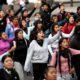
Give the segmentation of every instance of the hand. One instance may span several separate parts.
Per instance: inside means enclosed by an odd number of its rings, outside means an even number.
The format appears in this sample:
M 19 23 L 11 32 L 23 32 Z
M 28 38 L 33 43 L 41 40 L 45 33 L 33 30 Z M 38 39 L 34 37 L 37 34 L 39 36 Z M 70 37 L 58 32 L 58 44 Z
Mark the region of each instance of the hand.
M 34 7 L 37 8 L 38 7 L 38 3 L 35 3 Z
M 13 46 L 8 52 L 9 52 L 9 53 L 14 51 L 14 50 L 17 48 Z
M 70 72 L 73 74 L 75 73 L 75 69 L 73 67 Z
M 60 2 L 60 5 L 63 5 L 64 2 Z

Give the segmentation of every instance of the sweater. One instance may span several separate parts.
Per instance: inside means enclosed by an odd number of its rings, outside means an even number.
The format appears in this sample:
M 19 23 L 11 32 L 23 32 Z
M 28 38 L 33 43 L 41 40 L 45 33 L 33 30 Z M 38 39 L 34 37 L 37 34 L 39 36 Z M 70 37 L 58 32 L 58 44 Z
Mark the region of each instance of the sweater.
M 25 71 L 28 70 L 28 64 L 29 66 L 30 62 L 35 63 L 47 63 L 49 54 L 48 51 L 48 45 L 53 43 L 60 35 L 60 32 L 58 32 L 54 37 L 50 38 L 45 38 L 43 41 L 43 46 L 40 46 L 37 42 L 36 40 L 33 40 L 30 45 L 28 49 L 27 55 L 24 68 Z
M 59 47 L 58 46 L 58 43 L 60 38 L 56 40 L 50 45 L 48 45 L 48 48 L 51 55 L 53 54 L 52 47 L 55 48 Z M 66 34 L 62 32 L 61 35 L 61 37 L 68 38 L 72 37 L 73 33 L 74 35 L 74 30 L 73 30 L 69 33 L 71 34 Z M 52 36 L 52 34 L 50 34 L 48 38 L 51 38 Z
M 31 31 L 34 29 L 34 26 L 30 27 L 27 27 L 28 31 L 27 29 L 28 32 L 26 33 L 23 29 L 23 37 L 28 40 L 29 40 Z
M 63 31 L 62 29 L 63 33 L 69 34 L 73 28 L 73 27 L 77 26 L 76 25 L 75 21 L 73 24 L 69 24 L 67 22 L 63 27 Z
M 9 50 L 10 46 L 10 44 L 14 38 L 10 38 L 12 39 L 4 40 L 0 40 L 0 56 Z
M 17 61 L 21 63 L 22 64 L 24 64 L 26 58 L 28 45 L 29 45 L 28 41 L 25 39 L 20 40 L 16 39 L 12 40 L 15 41 L 16 44 L 15 45 L 12 41 L 11 47 L 14 46 L 16 46 L 16 48 L 14 52 L 14 53 L 11 54 L 13 58 L 14 61 Z
M 62 56 L 61 56 L 60 60 L 61 58 L 61 71 L 62 73 L 61 74 L 69 74 L 70 73 L 69 70 L 68 63 L 68 59 L 67 59 Z M 60 51 L 57 49 L 53 52 L 55 53 L 52 55 L 52 59 L 50 64 L 51 66 L 55 66 L 56 62 L 56 52 Z M 69 48 L 71 52 L 72 56 L 75 55 L 80 54 L 80 51 L 78 50 L 74 50 L 76 49 Z M 59 66 L 58 62 L 56 67 L 57 71 L 57 74 L 60 74 L 59 67 Z M 71 60 L 70 58 L 70 62 L 71 64 Z M 65 54 L 65 53 L 64 52 L 64 54 Z

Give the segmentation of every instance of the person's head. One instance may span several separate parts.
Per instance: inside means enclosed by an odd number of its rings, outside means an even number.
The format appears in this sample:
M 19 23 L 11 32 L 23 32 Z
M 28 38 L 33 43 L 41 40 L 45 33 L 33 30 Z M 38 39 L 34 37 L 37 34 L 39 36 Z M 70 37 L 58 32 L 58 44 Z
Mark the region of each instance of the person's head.
M 0 38 L 3 40 L 7 40 L 8 38 L 7 34 L 5 32 L 1 32 L 0 34 Z
M 52 26 L 52 34 L 57 33 L 59 31 L 59 27 L 57 23 L 53 23 Z
M 80 16 L 80 6 L 78 6 L 77 8 L 77 12 Z
M 76 25 L 80 25 L 80 19 L 79 17 L 76 21 Z
M 42 6 L 43 10 L 46 11 L 48 10 L 48 4 L 46 3 L 45 2 Z
M 60 5 L 59 8 L 62 13 L 63 11 L 64 13 L 65 9 L 64 5 Z
M 2 9 L 0 12 L 0 18 L 3 18 L 4 16 L 4 11 Z
M 20 28 L 21 28 L 23 29 L 27 27 L 26 21 L 24 20 L 23 19 L 20 23 Z
M 34 16 L 35 16 L 35 21 L 38 20 L 42 19 L 41 18 L 41 14 L 38 12 L 36 12 Z
M 74 34 L 76 34 L 80 36 L 80 25 L 77 25 L 75 28 Z
M 60 50 L 64 50 L 68 48 L 68 42 L 67 38 L 61 38 L 59 41 L 59 48 Z
M 51 17 L 51 21 L 54 23 L 58 21 L 58 19 L 57 15 L 54 15 Z
M 74 23 L 74 16 L 72 15 L 70 16 L 69 17 L 69 23 L 72 24 Z
M 28 10 L 26 8 L 22 13 L 22 17 L 24 17 L 28 16 Z
M 1 60 L 3 67 L 5 67 L 7 69 L 13 69 L 14 65 L 13 64 L 13 60 L 11 56 L 9 55 L 5 55 L 4 57 L 3 55 L 2 62 Z
M 19 29 L 15 31 L 15 38 L 20 40 L 23 39 L 23 33 L 22 29 Z
M 41 29 L 43 25 L 42 26 L 42 21 L 38 20 L 34 22 L 34 25 L 36 29 Z
M 16 25 L 18 25 L 19 19 L 18 21 L 18 17 L 13 17 L 12 22 Z
M 35 32 L 36 36 L 35 34 L 35 39 L 38 40 L 43 40 L 44 38 L 44 33 L 42 29 L 37 29 Z
M 15 10 L 11 9 L 9 11 L 9 17 L 13 17 L 14 15 L 14 11 Z
M 52 66 L 48 66 L 45 70 L 44 72 L 44 76 L 46 80 L 56 80 L 57 72 L 56 73 L 56 68 Z

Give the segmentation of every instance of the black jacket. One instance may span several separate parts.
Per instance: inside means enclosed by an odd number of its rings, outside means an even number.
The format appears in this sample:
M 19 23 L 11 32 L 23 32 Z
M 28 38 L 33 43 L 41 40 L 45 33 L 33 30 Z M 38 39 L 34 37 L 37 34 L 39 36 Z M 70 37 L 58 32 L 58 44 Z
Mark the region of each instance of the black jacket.
M 72 57 L 72 61 L 75 68 L 78 79 L 76 80 L 80 80 L 80 55 L 75 55 Z M 70 46 L 72 48 L 78 50 L 80 50 L 80 39 L 78 35 L 74 35 L 71 39 Z
M 5 69 L 1 69 L 0 72 L 0 80 L 20 80 L 18 75 L 16 71 L 15 70 L 15 69 L 10 70 L 11 72 L 11 74 L 7 73 Z
M 26 39 L 24 40 L 25 39 L 21 40 L 16 39 L 14 40 L 16 43 L 16 48 L 14 52 L 12 54 L 13 60 L 16 61 L 21 62 L 19 63 L 24 64 L 25 62 L 26 57 L 27 53 L 27 50 L 29 43 Z M 14 45 L 12 41 L 11 47 Z M 25 40 L 26 40 L 26 41 L 25 42 Z
M 51 12 L 56 9 L 56 8 L 60 6 L 58 3 L 57 5 L 52 8 L 50 8 L 46 11 L 45 11 L 41 8 L 40 12 L 42 19 L 43 25 L 45 26 L 49 24 L 51 15 Z

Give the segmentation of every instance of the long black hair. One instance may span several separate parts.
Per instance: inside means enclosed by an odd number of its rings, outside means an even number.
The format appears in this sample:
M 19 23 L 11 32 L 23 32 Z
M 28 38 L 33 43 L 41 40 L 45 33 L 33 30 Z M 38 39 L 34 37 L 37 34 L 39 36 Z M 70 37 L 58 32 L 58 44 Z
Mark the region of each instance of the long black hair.
M 64 39 L 68 40 L 66 39 L 68 38 L 61 38 L 59 41 L 59 55 L 58 60 L 60 73 L 61 73 L 61 56 L 63 56 L 63 57 L 68 59 L 68 63 L 69 71 L 70 72 L 71 65 L 69 64 L 71 64 L 70 62 L 71 58 L 70 60 L 71 54 L 71 53 L 69 49 L 67 48 L 63 51 L 62 51 L 61 47 L 62 49 L 61 44 L 63 41 Z
M 22 21 L 25 21 L 26 23 L 26 20 L 21 20 L 19 24 L 20 28 L 23 29 L 26 34 L 28 33 L 27 25 L 25 28 L 23 28 Z

